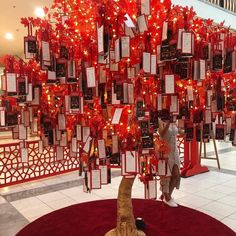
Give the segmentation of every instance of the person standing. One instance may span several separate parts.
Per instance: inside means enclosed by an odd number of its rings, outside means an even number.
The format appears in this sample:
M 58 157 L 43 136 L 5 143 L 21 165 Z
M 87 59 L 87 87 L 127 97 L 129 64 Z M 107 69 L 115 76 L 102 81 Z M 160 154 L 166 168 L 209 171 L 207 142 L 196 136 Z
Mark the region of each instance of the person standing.
M 165 176 L 161 177 L 160 182 L 162 194 L 161 197 L 164 203 L 171 207 L 177 207 L 178 205 L 174 200 L 172 197 L 172 194 L 175 188 L 179 190 L 180 182 L 180 160 L 179 153 L 177 145 L 177 140 L 178 128 L 176 122 L 165 121 L 160 119 L 158 120 L 159 124 L 159 129 L 158 127 L 159 134 L 162 140 L 166 141 L 168 145 L 170 150 L 169 153 L 163 156 L 167 159 L 167 163 L 169 170 L 170 168 L 171 176 Z

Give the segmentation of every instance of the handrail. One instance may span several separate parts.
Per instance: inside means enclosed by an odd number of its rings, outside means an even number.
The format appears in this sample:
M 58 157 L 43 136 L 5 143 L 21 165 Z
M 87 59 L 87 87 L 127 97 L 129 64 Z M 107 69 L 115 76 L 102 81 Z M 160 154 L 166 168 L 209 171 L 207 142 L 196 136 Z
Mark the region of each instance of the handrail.
M 218 6 L 222 8 L 231 12 L 236 13 L 236 0 L 199 0 L 204 2 L 208 2 L 210 3 Z

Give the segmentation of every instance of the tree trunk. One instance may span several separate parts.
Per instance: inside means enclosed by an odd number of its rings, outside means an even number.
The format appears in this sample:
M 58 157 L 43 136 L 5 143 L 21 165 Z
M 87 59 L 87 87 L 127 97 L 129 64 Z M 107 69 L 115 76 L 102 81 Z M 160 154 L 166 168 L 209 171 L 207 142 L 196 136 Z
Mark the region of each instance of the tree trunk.
M 105 234 L 105 236 L 145 236 L 145 233 L 141 231 L 137 230 L 133 213 L 132 200 L 131 198 L 132 188 L 135 178 L 127 178 L 123 177 L 119 187 L 119 190 L 117 202 L 117 224 L 116 228 L 112 230 Z

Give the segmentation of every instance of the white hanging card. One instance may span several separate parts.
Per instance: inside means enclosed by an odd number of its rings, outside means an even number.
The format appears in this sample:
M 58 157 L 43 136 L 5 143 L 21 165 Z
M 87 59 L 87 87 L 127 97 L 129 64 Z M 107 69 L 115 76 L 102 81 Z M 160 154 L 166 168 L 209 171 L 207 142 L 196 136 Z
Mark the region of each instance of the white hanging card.
M 50 55 L 49 42 L 43 41 L 42 42 L 42 60 L 44 61 L 48 61 L 46 62 L 50 61 Z
M 60 146 L 56 146 L 56 160 L 59 161 L 63 160 L 64 158 L 64 147 Z
M 26 97 L 26 100 L 27 102 L 31 102 L 33 99 L 33 94 L 32 83 L 29 83 L 28 86 L 28 93 Z
M 127 173 L 131 173 L 133 174 L 137 172 L 137 155 L 135 151 L 126 151 L 125 154 L 125 172 Z
M 91 189 L 100 189 L 101 187 L 101 171 L 100 169 L 98 170 L 91 170 Z
M 120 60 L 120 39 L 117 39 L 115 42 L 115 61 L 117 64 Z
M 126 13 L 125 16 L 126 20 L 124 21 L 126 26 L 130 28 L 135 28 L 135 25 L 133 21 L 130 16 Z
M 103 139 L 99 139 L 98 142 L 98 152 L 99 158 L 106 158 L 106 153 L 105 144 L 105 140 Z
M 122 58 L 129 58 L 130 56 L 130 37 L 128 36 L 125 36 L 121 37 L 121 52 Z
M 21 161 L 24 163 L 27 163 L 28 161 L 28 148 L 20 148 L 21 157 Z
M 185 54 L 191 54 L 192 52 L 192 33 L 187 32 L 183 32 L 182 35 L 182 53 Z
M 210 109 L 206 109 L 205 112 L 205 121 L 204 119 L 205 124 L 211 124 L 212 123 L 211 114 L 211 110 Z
M 171 100 L 170 111 L 172 113 L 177 113 L 178 111 L 178 100 L 177 96 L 171 96 Z
M 128 102 L 129 104 L 133 104 L 134 102 L 134 84 L 133 83 L 129 83 L 128 86 Z
M 34 94 L 33 98 L 34 96 L 32 103 L 34 105 L 39 105 L 40 97 L 40 88 L 39 87 L 35 87 L 33 88 Z
M 168 26 L 168 22 L 166 21 L 163 22 L 162 35 L 162 41 L 166 40 L 167 38 Z
M 86 68 L 87 82 L 87 87 L 89 88 L 96 87 L 96 83 L 95 72 L 95 67 L 88 67 L 90 68 Z
M 102 27 L 97 27 L 97 35 L 98 41 L 97 39 L 98 43 L 98 52 L 99 54 L 104 52 L 104 25 L 100 26 Z
M 118 135 L 112 135 L 112 154 L 115 154 L 119 152 L 118 145 Z
M 30 113 L 27 109 L 27 111 L 24 111 L 23 114 L 24 120 L 23 118 L 24 121 L 23 122 L 25 127 L 31 126 L 30 125 Z
M 26 140 L 27 138 L 27 129 L 23 124 L 19 124 L 19 139 L 22 140 Z
M 59 113 L 58 116 L 58 129 L 61 130 L 66 130 L 66 119 L 65 114 L 63 114 Z
M 86 142 L 90 134 L 90 127 L 82 127 L 82 138 L 83 142 Z
M 187 100 L 189 101 L 193 101 L 194 100 L 193 87 L 191 86 L 187 86 Z
M 90 135 L 87 139 L 83 148 L 84 152 L 88 153 L 90 149 L 92 138 Z
M 131 79 L 135 78 L 135 68 L 133 67 L 128 67 L 127 70 L 127 75 L 128 79 Z
M 77 141 L 82 141 L 82 126 L 80 125 L 76 125 L 76 137 Z
M 204 60 L 200 60 L 200 80 L 205 80 L 206 76 L 206 61 Z
M 151 71 L 151 54 L 146 52 L 143 52 L 143 69 L 145 73 L 150 73 Z
M 107 165 L 100 165 L 99 168 L 101 171 L 101 184 L 108 184 L 108 169 Z
M 71 148 L 72 152 L 75 152 L 76 154 L 77 150 L 77 139 L 76 138 L 72 138 L 71 143 Z
M 157 71 L 157 56 L 155 55 L 151 55 L 151 73 L 152 75 L 156 75 Z
M 60 146 L 66 147 L 67 145 L 67 133 L 66 132 L 62 132 L 61 135 Z
M 178 32 L 178 39 L 177 48 L 178 50 L 182 49 L 182 35 L 184 31 L 184 29 L 179 29 Z
M 124 108 L 116 108 L 113 116 L 111 124 L 112 122 L 113 126 L 115 124 L 119 124 L 123 109 Z
M 0 124 L 1 126 L 5 126 L 6 125 L 5 122 L 5 110 L 0 110 Z
M 146 15 L 142 15 L 138 17 L 137 20 L 139 31 L 140 34 L 142 34 L 146 31 L 148 30 L 147 22 L 145 16 Z
M 166 75 L 165 78 L 165 93 L 167 94 L 171 94 L 175 93 L 175 80 L 174 75 Z
M 15 73 L 7 73 L 6 76 L 6 82 L 7 92 L 10 92 L 8 93 L 12 92 L 16 93 L 17 91 L 16 75 Z
M 150 0 L 141 0 L 141 14 L 148 15 L 150 15 Z

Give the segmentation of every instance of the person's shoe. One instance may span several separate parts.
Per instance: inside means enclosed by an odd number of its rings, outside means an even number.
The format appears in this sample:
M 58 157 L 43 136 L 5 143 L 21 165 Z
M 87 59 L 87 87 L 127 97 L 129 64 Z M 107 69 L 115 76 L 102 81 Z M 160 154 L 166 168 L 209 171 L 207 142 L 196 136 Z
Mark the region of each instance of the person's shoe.
M 171 199 L 168 201 L 167 202 L 164 198 L 163 201 L 163 202 L 170 207 L 178 207 L 178 204 L 173 201 L 175 200 Z

